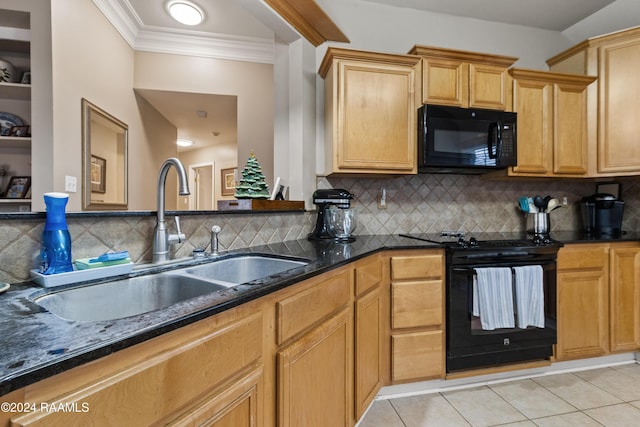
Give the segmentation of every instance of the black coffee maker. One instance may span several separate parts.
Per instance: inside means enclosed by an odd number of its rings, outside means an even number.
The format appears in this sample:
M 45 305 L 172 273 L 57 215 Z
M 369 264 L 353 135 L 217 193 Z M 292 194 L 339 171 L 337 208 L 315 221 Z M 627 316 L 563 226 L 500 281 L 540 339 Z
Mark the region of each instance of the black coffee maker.
M 308 236 L 308 240 L 337 240 L 334 232 L 330 228 L 329 221 L 327 221 L 328 210 L 330 206 L 335 206 L 341 209 L 349 209 L 351 201 L 355 196 L 348 191 L 343 189 L 318 189 L 313 194 L 313 203 L 317 205 L 317 217 L 315 226 L 313 230 Z
M 618 199 L 613 195 L 605 193 L 599 193 L 583 198 L 580 204 L 584 230 L 588 234 L 617 235 L 622 232 L 622 222 L 624 207 L 624 201 Z

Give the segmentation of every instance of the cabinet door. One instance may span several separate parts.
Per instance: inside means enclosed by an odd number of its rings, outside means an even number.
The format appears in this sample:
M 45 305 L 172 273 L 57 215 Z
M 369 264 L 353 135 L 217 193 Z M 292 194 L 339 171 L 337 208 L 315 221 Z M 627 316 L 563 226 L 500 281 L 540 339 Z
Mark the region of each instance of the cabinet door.
M 352 368 L 353 328 L 350 309 L 345 309 L 278 353 L 277 390 L 278 401 L 277 416 L 279 426 L 344 426 L 352 424 L 353 414 L 353 373 Z
M 557 320 L 558 339 L 556 356 L 558 360 L 605 355 L 608 351 L 608 277 L 605 270 L 599 269 L 559 271 L 557 277 L 557 291 L 558 295 Z
M 640 116 L 640 103 L 637 99 L 640 95 L 640 81 L 637 77 L 637 72 L 640 68 L 640 38 L 636 38 L 607 43 L 598 49 L 599 66 L 598 75 L 599 79 L 598 124 L 598 172 L 604 173 L 615 172 L 640 172 L 640 144 L 638 144 L 638 132 L 635 124 Z
M 587 108 L 586 87 L 567 84 L 554 84 L 554 96 L 553 143 L 553 174 L 561 174 L 584 175 L 588 172 L 587 159 Z
M 611 351 L 631 351 L 640 349 L 640 248 L 634 247 L 612 247 L 610 254 L 610 317 Z
M 507 104 L 507 71 L 505 67 L 482 64 L 472 64 L 469 64 L 469 107 L 502 110 L 506 110 Z
M 412 66 L 368 63 L 353 61 L 341 61 L 339 65 L 339 86 L 338 103 L 337 146 L 335 152 L 338 170 L 415 172 L 416 168 L 416 122 L 417 118 L 415 100 L 416 68 Z
M 515 79 L 514 84 L 514 109 L 518 115 L 517 166 L 513 167 L 513 171 L 517 174 L 525 174 L 546 175 L 552 172 L 552 148 L 553 140 L 551 118 L 552 120 L 552 85 L 542 81 L 522 79 Z
M 422 331 L 406 333 L 394 333 L 391 338 L 392 346 L 392 382 L 403 382 L 429 378 L 441 378 L 444 374 L 444 336 L 442 330 L 435 330 L 431 331 Z
M 204 399 L 202 403 L 191 409 L 180 417 L 166 425 L 175 427 L 198 426 L 225 427 L 258 427 L 264 425 L 264 418 L 262 414 L 263 401 L 263 374 L 262 367 L 254 371 L 217 394 L 211 395 Z
M 381 317 L 382 303 L 380 289 L 375 289 L 356 301 L 355 309 L 355 415 L 358 420 L 372 401 L 382 384 L 382 321 Z
M 423 103 L 428 103 L 464 107 L 468 105 L 468 92 L 469 94 L 468 78 L 469 68 L 467 63 L 455 60 L 423 58 Z

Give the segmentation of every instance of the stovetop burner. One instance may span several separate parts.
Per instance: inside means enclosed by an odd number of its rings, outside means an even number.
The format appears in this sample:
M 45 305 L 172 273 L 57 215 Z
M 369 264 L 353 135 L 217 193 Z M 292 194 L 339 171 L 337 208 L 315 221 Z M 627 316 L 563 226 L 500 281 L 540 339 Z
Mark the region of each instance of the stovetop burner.
M 400 236 L 435 243 L 441 244 L 449 249 L 510 249 L 529 248 L 533 247 L 562 245 L 555 241 L 548 235 L 531 235 L 524 233 L 502 233 L 498 232 L 490 233 L 486 232 L 470 233 L 468 238 L 463 231 L 444 231 L 440 233 L 400 234 Z

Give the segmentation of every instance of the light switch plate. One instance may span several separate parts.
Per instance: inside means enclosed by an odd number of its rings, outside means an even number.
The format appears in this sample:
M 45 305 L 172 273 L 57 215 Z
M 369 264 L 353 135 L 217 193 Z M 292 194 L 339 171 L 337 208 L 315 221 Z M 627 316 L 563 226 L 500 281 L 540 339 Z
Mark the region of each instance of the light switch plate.
M 77 192 L 77 178 L 73 176 L 65 176 L 65 191 L 68 192 Z

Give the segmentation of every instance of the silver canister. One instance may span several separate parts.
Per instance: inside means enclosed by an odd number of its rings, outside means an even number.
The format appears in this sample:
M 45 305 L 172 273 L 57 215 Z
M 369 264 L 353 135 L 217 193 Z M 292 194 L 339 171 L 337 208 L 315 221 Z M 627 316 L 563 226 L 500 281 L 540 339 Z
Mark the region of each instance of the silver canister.
M 534 234 L 548 234 L 550 230 L 550 219 L 548 213 L 528 213 L 527 218 L 526 227 L 527 233 Z

